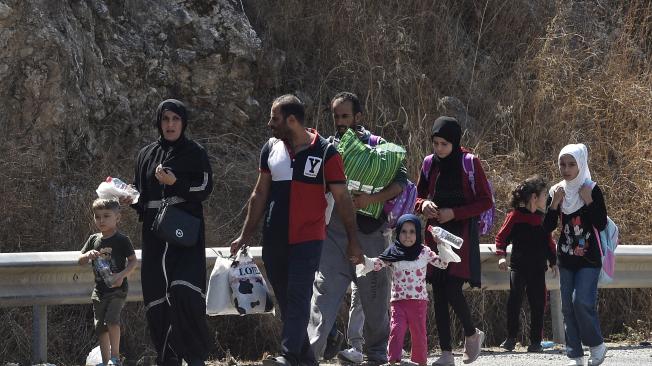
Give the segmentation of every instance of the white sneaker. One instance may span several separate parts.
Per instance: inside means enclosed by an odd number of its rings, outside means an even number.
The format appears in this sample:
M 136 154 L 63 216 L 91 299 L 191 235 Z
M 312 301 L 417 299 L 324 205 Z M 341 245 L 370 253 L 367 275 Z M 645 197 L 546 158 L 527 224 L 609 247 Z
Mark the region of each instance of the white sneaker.
M 594 347 L 590 347 L 590 357 L 588 361 L 588 365 L 591 366 L 597 366 L 603 363 L 604 360 L 607 352 L 607 348 L 605 344 L 603 343 L 599 345 Z
M 576 358 L 570 359 L 566 366 L 584 366 L 584 358 L 582 357 L 578 357 L 580 358 Z
M 364 357 L 361 351 L 354 347 L 348 349 L 340 351 L 338 354 L 338 358 L 344 361 L 357 364 L 361 364 L 363 361 Z
M 463 354 L 462 360 L 464 364 L 468 364 L 474 362 L 479 356 L 481 352 L 481 348 L 485 337 L 484 332 L 476 328 L 476 331 L 474 335 L 465 338 Z

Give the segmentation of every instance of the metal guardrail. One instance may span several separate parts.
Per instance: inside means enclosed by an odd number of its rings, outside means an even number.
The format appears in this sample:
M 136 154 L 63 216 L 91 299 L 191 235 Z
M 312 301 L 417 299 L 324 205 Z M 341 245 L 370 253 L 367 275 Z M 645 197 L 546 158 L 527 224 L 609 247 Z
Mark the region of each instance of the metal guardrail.
M 64 252 L 0 253 L 0 307 L 46 305 L 91 304 L 90 295 L 94 286 L 94 276 L 90 264 L 82 266 L 77 263 L 79 251 L 67 251 Z M 128 276 L 129 290 L 127 301 L 142 301 L 142 291 L 140 279 L 140 272 L 141 250 L 136 250 L 138 264 L 133 272 Z M 209 275 L 217 255 L 229 257 L 229 248 L 206 248 L 207 268 Z M 249 248 L 249 254 L 255 258 L 260 258 L 262 253 L 260 247 Z
M 90 265 L 78 265 L 79 251 L 58 252 L 0 253 L 0 307 L 33 306 L 32 343 L 32 360 L 34 364 L 47 362 L 47 305 L 87 304 L 91 303 L 90 295 L 94 286 L 94 275 Z M 129 288 L 127 302 L 142 301 L 142 289 L 140 279 L 140 271 L 141 251 L 137 249 L 136 253 L 138 264 L 133 272 L 128 276 Z M 206 248 L 207 270 L 209 275 L 217 255 L 229 256 L 229 248 Z M 249 254 L 260 260 L 262 253 L 261 247 L 249 248 Z
M 47 362 L 47 305 L 82 304 L 91 304 L 90 295 L 94 285 L 94 278 L 90 265 L 84 266 L 77 265 L 78 251 L 62 252 L 0 253 L 0 307 L 33 306 L 33 315 L 32 361 L 36 363 Z M 622 245 L 617 248 L 616 276 L 613 283 L 599 287 L 610 288 L 652 288 L 652 245 Z M 499 270 L 497 266 L 498 259 L 493 252 L 494 245 L 482 244 L 481 249 L 482 275 L 483 290 L 509 290 L 509 275 Z M 554 279 L 548 274 L 546 279 L 548 288 L 551 292 L 551 311 L 553 319 L 553 337 L 556 342 L 563 343 L 563 326 L 558 279 Z M 130 286 L 127 301 L 142 301 L 139 264 L 128 278 Z M 207 268 L 209 274 L 218 255 L 228 256 L 228 248 L 206 248 Z M 249 249 L 250 255 L 260 261 L 262 252 L 261 247 L 253 247 Z M 140 264 L 141 254 L 139 249 L 136 254 Z
M 619 245 L 616 250 L 616 271 L 613 282 L 609 284 L 599 284 L 599 288 L 652 288 L 652 245 Z M 498 257 L 493 253 L 494 245 L 481 245 L 481 253 L 482 273 L 481 278 L 483 290 L 509 290 L 509 275 L 505 272 L 499 270 L 497 265 Z M 559 279 L 552 276 L 549 270 L 546 276 L 546 286 L 550 293 L 550 305 L 552 321 L 553 339 L 556 343 L 564 343 L 564 328 L 561 307 L 561 295 L 559 289 Z

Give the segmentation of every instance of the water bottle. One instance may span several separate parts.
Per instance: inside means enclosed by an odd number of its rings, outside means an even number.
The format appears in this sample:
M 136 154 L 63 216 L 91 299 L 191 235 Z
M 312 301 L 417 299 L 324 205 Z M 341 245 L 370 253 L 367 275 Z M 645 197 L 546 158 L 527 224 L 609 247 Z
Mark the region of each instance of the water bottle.
M 541 347 L 545 349 L 550 348 L 551 348 L 556 344 L 552 341 L 541 341 Z
M 108 260 L 101 258 L 97 258 L 95 261 L 95 267 L 102 278 L 107 287 L 111 288 L 113 284 L 113 276 L 110 267 L 110 263 Z
M 113 184 L 116 188 L 122 190 L 126 190 L 128 186 L 129 185 L 120 179 L 109 176 L 106 178 L 106 182 L 109 183 Z
M 449 244 L 452 248 L 460 249 L 463 243 L 463 239 L 447 231 L 440 227 L 436 227 L 430 226 L 429 229 L 433 236 L 437 237 L 441 241 L 446 244 Z

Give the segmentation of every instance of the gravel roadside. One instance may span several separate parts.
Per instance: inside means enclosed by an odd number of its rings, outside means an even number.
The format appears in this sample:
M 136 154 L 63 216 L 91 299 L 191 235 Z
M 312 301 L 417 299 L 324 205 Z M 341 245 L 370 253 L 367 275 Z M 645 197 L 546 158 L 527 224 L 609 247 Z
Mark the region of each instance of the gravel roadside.
M 483 352 L 476 362 L 470 365 L 479 366 L 497 365 L 500 366 L 542 366 L 565 365 L 568 360 L 563 351 L 562 347 L 557 346 L 542 353 L 527 353 L 525 348 L 518 347 L 514 352 L 508 352 L 496 347 L 490 348 L 483 348 Z M 629 345 L 623 344 L 607 343 L 609 349 L 605 362 L 601 365 L 608 366 L 643 366 L 648 365 L 652 366 L 652 346 L 647 346 Z M 336 361 L 330 361 L 319 364 L 322 366 L 351 366 L 351 364 L 343 364 Z M 455 354 L 456 360 L 456 365 L 463 365 L 461 358 L 461 350 L 456 350 Z M 438 356 L 438 354 L 431 354 L 428 360 L 428 365 L 431 365 Z M 416 364 L 409 362 L 409 358 L 402 361 L 401 366 L 412 366 Z M 585 364 L 587 363 L 589 354 L 588 349 L 585 349 Z M 209 363 L 206 365 L 215 366 L 221 366 L 226 363 Z M 245 363 L 250 366 L 254 366 L 261 365 L 261 363 L 251 362 Z M 371 366 L 365 363 L 361 366 Z

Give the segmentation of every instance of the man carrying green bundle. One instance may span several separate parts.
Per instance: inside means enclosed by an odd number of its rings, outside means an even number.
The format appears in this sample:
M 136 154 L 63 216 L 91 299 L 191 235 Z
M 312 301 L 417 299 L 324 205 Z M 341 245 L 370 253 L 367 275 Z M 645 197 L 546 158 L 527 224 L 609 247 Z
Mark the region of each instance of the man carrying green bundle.
M 385 269 L 359 278 L 355 277 L 355 269 L 346 255 L 347 235 L 340 218 L 335 209 L 327 229 L 327 234 L 323 247 L 319 270 L 315 278 L 311 310 L 311 317 L 308 330 L 311 345 L 317 359 L 327 355 L 324 351 L 335 321 L 341 304 L 348 288 L 353 282 L 352 303 L 348 335 L 351 348 L 339 352 L 338 357 L 348 362 L 362 363 L 365 352 L 368 362 L 382 364 L 387 362 L 386 350 L 389 333 L 389 316 L 388 311 L 390 291 L 389 273 Z M 353 199 L 357 214 L 358 237 L 362 251 L 367 257 L 374 257 L 382 253 L 389 243 L 387 219 L 382 209 L 378 218 L 360 212 L 375 203 L 382 205 L 402 192 L 407 182 L 407 170 L 402 162 L 390 183 L 378 191 L 364 193 L 362 189 L 355 189 Z M 385 143 L 383 139 L 372 134 L 360 125 L 363 115 L 360 101 L 356 95 L 348 92 L 340 92 L 331 100 L 331 109 L 336 130 L 336 135 L 330 139 L 336 144 L 351 129 L 362 143 L 373 146 Z

